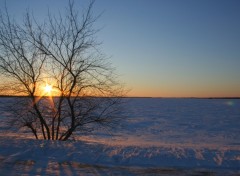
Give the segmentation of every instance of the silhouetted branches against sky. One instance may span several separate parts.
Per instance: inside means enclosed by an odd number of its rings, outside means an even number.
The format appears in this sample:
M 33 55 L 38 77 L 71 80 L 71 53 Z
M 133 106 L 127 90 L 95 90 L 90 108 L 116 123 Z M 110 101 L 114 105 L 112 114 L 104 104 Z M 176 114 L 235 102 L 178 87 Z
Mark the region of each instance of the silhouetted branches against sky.
M 90 2 L 86 10 L 80 13 L 76 9 L 74 1 L 69 0 L 66 13 L 61 13 L 57 15 L 49 13 L 45 21 L 40 22 L 26 10 L 23 23 L 11 19 L 6 9 L 5 13 L 0 15 L 0 68 L 2 73 L 7 81 L 2 86 L 2 90 L 20 95 L 27 95 L 31 98 L 21 99 L 21 103 L 15 109 L 15 117 L 18 117 L 18 125 L 29 128 L 36 138 L 50 139 L 55 140 L 66 140 L 76 131 L 81 131 L 88 128 L 94 129 L 96 124 L 103 126 L 111 126 L 116 123 L 118 106 L 125 90 L 117 80 L 115 70 L 98 48 L 100 44 L 96 39 L 96 35 L 99 30 L 94 28 L 94 24 L 98 18 L 92 15 L 94 1 Z M 89 98 L 89 96 L 109 97 L 113 98 Z M 46 93 L 46 86 L 49 87 Z M 23 116 L 22 111 L 26 112 Z

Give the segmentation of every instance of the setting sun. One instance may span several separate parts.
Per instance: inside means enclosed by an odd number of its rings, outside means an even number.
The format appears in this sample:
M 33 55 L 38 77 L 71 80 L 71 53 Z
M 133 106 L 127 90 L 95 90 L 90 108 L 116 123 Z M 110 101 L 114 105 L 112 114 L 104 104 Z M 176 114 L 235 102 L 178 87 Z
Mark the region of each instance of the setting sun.
M 48 84 L 46 84 L 46 86 L 44 88 L 44 92 L 48 94 L 49 96 L 51 94 L 52 90 L 52 86 Z

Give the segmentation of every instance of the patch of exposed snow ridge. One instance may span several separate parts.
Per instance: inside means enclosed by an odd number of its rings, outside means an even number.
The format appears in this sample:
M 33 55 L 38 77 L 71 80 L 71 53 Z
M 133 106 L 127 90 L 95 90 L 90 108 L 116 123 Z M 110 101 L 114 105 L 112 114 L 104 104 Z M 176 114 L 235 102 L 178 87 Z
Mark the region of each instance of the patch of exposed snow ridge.
M 125 172 L 130 172 L 129 169 L 137 168 L 139 167 L 147 169 L 152 168 L 175 168 L 173 169 L 182 168 L 190 169 L 197 168 L 203 168 L 218 171 L 217 169 L 231 171 L 235 173 L 239 173 L 240 162 L 238 158 L 240 155 L 240 150 L 235 150 L 220 152 L 216 150 L 203 149 L 201 150 L 196 150 L 189 148 L 185 148 L 185 149 L 172 146 L 170 149 L 165 146 L 161 147 L 121 146 L 115 146 L 96 143 L 90 143 L 78 141 L 63 142 L 57 141 L 49 141 L 24 139 L 8 139 L 1 136 L 0 141 L 1 145 L 0 150 L 0 156 L 1 162 L 0 166 L 2 173 L 10 174 L 25 173 L 29 173 L 33 175 L 40 174 L 52 175 L 56 174 L 53 169 L 62 168 L 66 173 L 69 167 L 76 172 L 80 172 L 81 169 L 95 169 L 99 167 L 107 168 L 118 168 L 123 167 L 128 170 Z

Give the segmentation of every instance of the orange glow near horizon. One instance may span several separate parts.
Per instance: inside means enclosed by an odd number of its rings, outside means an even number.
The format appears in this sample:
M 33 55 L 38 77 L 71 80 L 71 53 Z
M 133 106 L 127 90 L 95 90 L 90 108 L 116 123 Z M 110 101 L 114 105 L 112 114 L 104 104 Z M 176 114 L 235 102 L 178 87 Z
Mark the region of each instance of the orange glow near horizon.
M 187 88 L 189 89 L 178 87 L 168 88 L 170 87 L 164 88 L 147 88 L 144 87 L 140 88 L 135 88 L 130 91 L 127 96 L 130 97 L 167 97 L 171 98 L 172 97 L 181 98 L 194 97 L 198 98 L 219 97 L 240 97 L 240 92 L 234 89 L 230 89 L 233 91 L 226 91 L 228 90 L 223 88 L 215 89 L 208 89 L 204 88 L 200 89 L 194 88 L 196 89 Z
M 53 85 L 46 82 L 45 81 L 45 85 L 43 86 L 41 86 L 42 91 L 41 92 L 41 96 L 39 97 L 39 101 L 43 96 L 47 96 L 50 104 L 54 111 L 55 109 L 54 102 L 53 100 L 54 92 L 57 92 L 57 90 L 54 90 Z
M 45 96 L 53 97 L 54 96 L 58 96 L 58 95 L 60 91 L 54 87 L 54 83 L 51 82 L 53 81 L 43 81 L 46 83 L 40 84 L 38 85 L 39 89 L 38 88 L 40 96 L 40 97 Z

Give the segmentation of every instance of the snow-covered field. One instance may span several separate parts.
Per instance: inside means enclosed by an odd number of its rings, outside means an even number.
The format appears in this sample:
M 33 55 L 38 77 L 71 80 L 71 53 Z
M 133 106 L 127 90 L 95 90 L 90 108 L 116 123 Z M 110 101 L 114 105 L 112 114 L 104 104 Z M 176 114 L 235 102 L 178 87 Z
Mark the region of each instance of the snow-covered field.
M 240 99 L 168 99 L 146 98 L 132 98 L 127 100 L 122 112 L 123 121 L 120 127 L 110 133 L 107 131 L 97 131 L 93 134 L 85 134 L 79 138 L 75 137 L 76 141 L 66 141 L 68 142 L 35 140 L 31 139 L 27 133 L 16 134 L 8 130 L 4 122 L 7 115 L 5 111 L 0 111 L 0 175 L 240 175 Z M 0 98 L 0 106 L 14 99 Z

